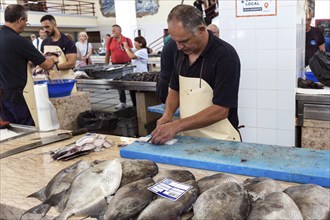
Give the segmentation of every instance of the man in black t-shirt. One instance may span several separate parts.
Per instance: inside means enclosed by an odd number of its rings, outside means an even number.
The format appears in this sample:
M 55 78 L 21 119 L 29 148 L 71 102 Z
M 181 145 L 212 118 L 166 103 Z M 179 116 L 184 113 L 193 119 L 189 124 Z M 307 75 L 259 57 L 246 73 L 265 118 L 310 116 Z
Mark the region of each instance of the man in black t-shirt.
M 44 15 L 40 20 L 42 26 L 46 32 L 48 36 L 47 38 L 43 40 L 41 47 L 41 51 L 45 54 L 45 49 L 44 51 L 45 46 L 58 46 L 63 52 L 66 58 L 66 62 L 60 62 L 58 65 L 58 69 L 61 70 L 73 69 L 75 67 L 77 58 L 77 49 L 75 45 L 75 42 L 71 40 L 64 34 L 59 31 L 55 18 L 51 15 Z
M 167 18 L 169 32 L 172 38 L 176 43 L 178 50 L 174 64 L 174 71 L 171 78 L 169 92 L 166 101 L 165 111 L 162 117 L 158 120 L 156 129 L 151 133 L 152 137 L 151 141 L 155 144 L 163 144 L 175 136 L 180 132 L 188 136 L 205 137 L 217 139 L 240 141 L 240 136 L 237 130 L 238 126 L 238 117 L 237 113 L 239 82 L 240 76 L 240 61 L 238 55 L 233 47 L 226 42 L 214 36 L 211 31 L 208 31 L 202 14 L 199 10 L 192 6 L 186 5 L 178 5 L 172 9 Z M 173 115 L 180 104 L 180 120 L 173 120 Z
M 12 123 L 28 125 L 35 125 L 23 96 L 23 90 L 27 82 L 27 66 L 29 60 L 35 65 L 38 65 L 42 68 L 47 69 L 51 69 L 58 60 L 54 55 L 47 59 L 33 46 L 32 42 L 21 36 L 19 34 L 23 32 L 27 24 L 28 16 L 23 6 L 16 4 L 6 6 L 4 15 L 5 17 L 5 23 L 0 30 L 0 109 L 0 113 L 1 119 Z
M 305 67 L 309 65 L 308 63 L 310 58 L 319 50 L 321 51 L 325 51 L 325 39 L 320 29 L 315 27 L 312 27 L 311 24 L 312 17 L 310 12 L 306 17 L 306 33 L 305 52 Z

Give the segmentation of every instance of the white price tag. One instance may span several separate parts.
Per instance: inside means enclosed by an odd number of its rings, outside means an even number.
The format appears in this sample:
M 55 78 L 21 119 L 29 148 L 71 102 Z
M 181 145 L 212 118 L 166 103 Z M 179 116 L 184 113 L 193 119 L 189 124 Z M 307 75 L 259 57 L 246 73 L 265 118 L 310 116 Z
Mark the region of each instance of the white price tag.
M 148 188 L 148 190 L 149 190 L 157 194 L 158 195 L 171 200 L 174 201 L 175 201 L 179 198 L 185 193 L 191 189 L 193 187 L 190 185 L 185 184 L 166 178 L 161 181 Z

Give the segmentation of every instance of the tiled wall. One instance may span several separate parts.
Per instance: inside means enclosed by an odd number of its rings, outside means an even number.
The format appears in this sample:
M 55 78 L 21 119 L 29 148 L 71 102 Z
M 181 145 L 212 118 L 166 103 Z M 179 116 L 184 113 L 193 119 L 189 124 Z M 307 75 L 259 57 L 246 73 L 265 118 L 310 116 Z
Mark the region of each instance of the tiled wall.
M 241 63 L 241 76 L 239 96 L 239 112 L 240 124 L 246 127 L 241 129 L 243 141 L 248 142 L 289 146 L 295 146 L 295 101 L 296 81 L 303 71 L 303 65 L 305 38 L 304 1 L 297 1 L 277 0 L 277 16 L 242 17 L 236 18 L 235 11 L 235 1 L 219 0 L 219 25 L 221 32 L 221 38 L 232 44 L 236 49 L 240 57 Z

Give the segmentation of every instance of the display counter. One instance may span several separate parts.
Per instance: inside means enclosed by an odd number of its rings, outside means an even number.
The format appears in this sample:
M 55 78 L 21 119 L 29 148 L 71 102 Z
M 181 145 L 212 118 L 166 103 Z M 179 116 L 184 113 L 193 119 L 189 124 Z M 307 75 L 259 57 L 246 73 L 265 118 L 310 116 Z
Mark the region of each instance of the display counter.
M 64 162 L 58 161 L 53 161 L 50 156 L 49 152 L 74 142 L 82 136 L 77 136 L 70 139 L 60 142 L 48 145 L 32 150 L 11 156 L 0 160 L 1 179 L 0 190 L 0 219 L 19 219 L 24 212 L 36 205 L 40 204 L 40 201 L 34 198 L 27 198 L 27 196 L 39 190 L 46 185 L 55 174 L 64 168 L 80 160 L 94 161 L 95 160 L 109 160 L 120 157 L 119 152 L 120 146 L 126 145 L 135 141 L 137 139 L 117 136 L 107 136 L 107 139 L 113 140 L 117 145 L 100 152 L 93 152 L 85 156 Z M 2 153 L 10 149 L 18 147 L 36 141 L 35 138 L 46 137 L 62 131 L 54 131 L 45 133 L 36 133 L 29 135 L 7 142 L 1 144 L 0 152 Z M 190 171 L 195 175 L 196 179 L 216 173 L 212 171 L 162 164 L 158 164 L 160 170 L 167 169 L 185 169 Z M 51 208 L 44 219 L 52 219 L 58 215 L 57 209 Z M 279 182 L 284 188 L 297 184 L 293 183 L 280 181 Z M 237 175 L 232 175 L 242 182 L 248 176 Z M 82 219 L 80 218 L 69 218 L 72 219 Z

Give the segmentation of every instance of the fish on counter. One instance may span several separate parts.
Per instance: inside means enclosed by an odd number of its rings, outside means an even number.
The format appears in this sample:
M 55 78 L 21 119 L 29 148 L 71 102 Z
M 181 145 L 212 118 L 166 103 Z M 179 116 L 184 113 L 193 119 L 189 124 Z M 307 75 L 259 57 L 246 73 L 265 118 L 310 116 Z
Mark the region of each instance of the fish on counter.
M 94 133 L 89 133 L 78 140 L 73 144 L 67 146 L 57 150 L 55 152 L 51 152 L 51 157 L 55 160 L 64 160 L 64 161 L 88 154 L 93 151 L 95 152 L 112 147 L 116 144 L 111 140 L 107 139 L 105 135 L 98 134 Z
M 311 184 L 301 184 L 303 185 L 291 186 L 283 191 L 292 198 L 298 207 L 302 214 L 304 220 L 309 220 L 315 219 L 322 220 L 330 220 L 330 194 L 329 190 L 317 185 Z
M 162 170 L 158 172 L 158 174 L 153 177 L 153 179 L 156 183 L 166 178 L 170 178 L 168 179 L 174 180 L 178 182 L 186 182 L 190 180 L 195 180 L 195 177 L 190 171 L 186 170 Z
M 223 182 L 207 190 L 200 195 L 193 206 L 194 217 L 191 219 L 196 220 L 211 220 L 228 219 L 245 220 L 249 213 L 250 203 L 246 191 L 238 184 L 234 182 Z
M 104 220 L 121 220 L 130 219 L 139 214 L 152 200 L 155 194 L 147 189 L 151 186 L 156 183 L 149 176 L 149 178 L 138 180 L 134 182 L 127 184 L 120 188 L 118 190 L 110 201 L 107 209 L 104 216 Z
M 90 217 L 99 217 L 104 215 L 105 210 L 107 206 L 107 202 L 106 198 L 112 196 L 117 190 L 119 188 L 122 176 L 122 167 L 120 162 L 117 158 L 113 160 L 105 161 L 98 164 L 86 170 L 77 176 L 73 181 L 66 193 L 65 207 L 58 217 L 56 217 L 56 220 L 65 220 L 71 216 Z
M 199 195 L 199 189 L 196 180 L 190 180 L 184 183 L 192 186 L 192 188 L 175 201 L 170 200 L 159 196 L 148 205 L 138 216 L 137 220 L 153 220 L 176 219 L 180 219 L 180 216 L 189 211 Z
M 286 193 L 282 192 L 275 192 L 269 194 L 265 196 L 264 200 L 259 200 L 252 204 L 252 209 L 247 219 L 248 220 L 263 220 L 267 219 L 296 220 L 303 220 L 302 214 L 296 204 Z
M 244 187 L 247 191 L 249 195 L 252 202 L 254 202 L 260 199 L 264 199 L 268 194 L 275 192 L 281 192 L 283 191 L 283 187 L 277 181 L 270 178 L 262 177 L 258 177 L 254 178 L 249 178 L 244 181 Z
M 200 191 L 201 194 L 207 190 L 217 185 L 227 182 L 234 182 L 238 184 L 240 184 L 240 183 L 236 178 L 231 175 L 223 173 L 217 173 L 217 174 L 206 176 L 197 181 Z
M 38 191 L 28 196 L 29 197 L 36 198 L 43 202 L 36 206 L 25 212 L 22 216 L 23 218 L 27 214 L 40 214 L 45 217 L 51 206 L 57 207 L 58 210 L 63 210 L 63 201 L 61 196 L 59 196 L 69 188 L 73 180 L 82 172 L 94 165 L 95 164 L 82 160 L 81 160 L 63 169 L 56 174 L 49 182 L 45 187 Z
M 137 180 L 144 179 L 146 178 L 155 176 L 158 172 L 159 169 L 156 163 L 152 161 L 148 160 L 137 160 L 120 158 L 119 160 L 120 160 L 122 167 L 122 178 L 120 186 L 121 187 L 129 183 L 133 182 Z

